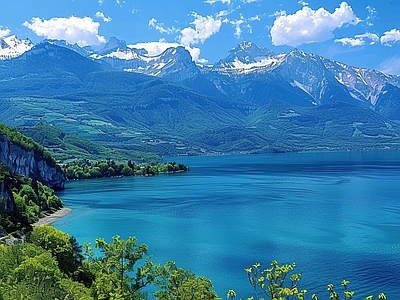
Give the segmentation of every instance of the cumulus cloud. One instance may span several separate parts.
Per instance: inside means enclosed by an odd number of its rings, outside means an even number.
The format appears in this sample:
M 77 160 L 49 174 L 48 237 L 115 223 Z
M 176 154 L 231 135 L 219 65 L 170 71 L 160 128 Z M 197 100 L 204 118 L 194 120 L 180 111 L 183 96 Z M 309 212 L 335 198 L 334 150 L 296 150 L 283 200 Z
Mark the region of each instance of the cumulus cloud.
M 219 18 L 215 19 L 211 16 L 203 16 L 196 14 L 198 13 L 193 13 L 194 21 L 189 24 L 194 25 L 194 28 L 190 27 L 186 27 L 180 31 L 181 35 L 179 39 L 182 45 L 189 46 L 195 44 L 202 43 L 220 30 L 222 22 Z
M 81 46 L 94 45 L 105 43 L 106 39 L 98 33 L 98 31 L 100 24 L 89 17 L 78 18 L 78 17 L 72 16 L 68 18 L 54 18 L 47 20 L 35 17 L 30 22 L 26 21 L 22 24 L 30 29 L 37 35 L 52 39 L 60 39 L 65 40 L 70 43 L 76 43 Z
M 0 26 L 0 38 L 6 37 L 7 36 L 11 33 L 10 29 L 7 28 L 5 29 L 4 30 L 2 26 Z
M 346 2 L 342 2 L 338 8 L 337 7 L 333 13 L 331 13 L 322 7 L 316 10 L 314 10 L 306 6 L 299 10 L 293 14 L 277 16 L 270 31 L 272 39 L 272 43 L 276 46 L 284 45 L 297 46 L 305 43 L 322 42 L 332 38 L 334 30 L 347 24 L 356 25 L 361 21 L 355 14 L 350 6 Z
M 390 46 L 395 43 L 400 41 L 400 30 L 396 29 L 391 29 L 390 31 L 386 31 L 380 39 L 380 42 L 385 45 L 388 46 Z
M 139 43 L 128 45 L 128 47 L 138 49 L 145 49 L 148 53 L 149 56 L 154 56 L 158 55 L 162 53 L 169 48 L 174 47 L 183 46 L 182 44 L 176 43 L 166 42 L 165 40 L 161 40 L 157 42 L 147 42 Z M 199 48 L 194 47 L 184 46 L 186 50 L 188 50 L 192 57 L 193 61 L 201 61 L 203 60 L 199 58 L 201 52 Z
M 178 32 L 178 28 L 177 30 L 174 26 L 170 27 L 166 27 L 163 23 L 158 22 L 155 18 L 153 18 L 149 20 L 148 25 L 149 26 L 154 28 L 161 33 L 170 34 Z
M 351 47 L 360 46 L 366 45 L 365 44 L 367 39 L 368 41 L 369 39 L 369 44 L 372 45 L 379 41 L 379 37 L 378 35 L 373 33 L 368 32 L 364 34 L 355 35 L 355 36 L 356 37 L 352 38 L 347 37 L 339 39 L 335 39 L 335 43 L 340 43 L 344 46 L 347 45 Z
M 103 12 L 99 11 L 97 11 L 95 15 L 98 18 L 103 19 L 104 22 L 111 22 L 112 20 L 112 18 L 110 17 L 106 17 Z

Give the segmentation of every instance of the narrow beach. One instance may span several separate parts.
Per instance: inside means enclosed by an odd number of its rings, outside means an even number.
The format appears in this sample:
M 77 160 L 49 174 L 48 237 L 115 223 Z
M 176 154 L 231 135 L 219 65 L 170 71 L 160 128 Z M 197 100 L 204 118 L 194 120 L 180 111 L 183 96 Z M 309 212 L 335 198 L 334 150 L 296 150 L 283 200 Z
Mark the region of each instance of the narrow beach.
M 32 224 L 32 226 L 36 226 L 45 225 L 51 224 L 57 220 L 62 218 L 69 214 L 72 210 L 72 209 L 63 207 L 65 208 L 58 210 L 52 214 L 47 216 L 40 219 L 36 223 Z

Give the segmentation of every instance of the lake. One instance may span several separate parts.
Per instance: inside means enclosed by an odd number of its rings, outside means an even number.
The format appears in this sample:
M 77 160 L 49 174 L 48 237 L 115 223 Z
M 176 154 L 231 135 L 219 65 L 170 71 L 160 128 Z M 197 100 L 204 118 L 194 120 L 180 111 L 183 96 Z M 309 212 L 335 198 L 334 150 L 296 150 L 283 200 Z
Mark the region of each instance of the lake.
M 188 157 L 166 158 L 191 166 L 191 172 L 147 177 L 135 177 L 67 182 L 65 191 L 59 193 L 66 206 L 73 209 L 73 213 L 53 224 L 58 228 L 76 237 L 80 243 L 87 241 L 93 242 L 99 236 L 109 240 L 114 234 L 123 237 L 136 236 L 139 242 L 148 244 L 154 262 L 159 263 L 174 259 L 180 267 L 189 269 L 212 280 L 218 295 L 224 299 L 228 289 L 235 289 L 242 298 L 253 295 L 244 269 L 259 261 L 264 269 L 275 259 L 282 263 L 297 262 L 296 271 L 304 274 L 300 287 L 309 290 L 308 298 L 316 291 L 322 299 L 328 299 L 326 284 L 333 283 L 340 289 L 340 282 L 345 279 L 350 281 L 349 290 L 356 290 L 356 299 L 365 299 L 366 295 L 385 292 L 389 299 L 399 299 L 400 291 L 400 151 L 341 153 L 313 153 Z

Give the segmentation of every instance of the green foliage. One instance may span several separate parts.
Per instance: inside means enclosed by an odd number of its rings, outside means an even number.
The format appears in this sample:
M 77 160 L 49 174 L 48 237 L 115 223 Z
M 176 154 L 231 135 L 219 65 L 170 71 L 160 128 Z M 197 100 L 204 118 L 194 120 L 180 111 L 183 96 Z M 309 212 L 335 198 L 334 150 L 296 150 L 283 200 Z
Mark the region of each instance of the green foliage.
M 63 273 L 72 276 L 77 270 L 81 261 L 80 251 L 79 248 L 73 248 L 73 241 L 69 235 L 49 225 L 45 225 L 41 226 L 35 226 L 30 234 L 29 238 L 29 242 L 42 248 L 49 251 L 52 255 L 58 262 L 58 266 Z
M 2 123 L 0 123 L 0 136 L 5 134 L 10 142 L 19 146 L 23 149 L 28 150 L 34 150 L 36 156 L 42 157 L 50 166 L 55 166 L 56 162 L 51 153 L 42 146 L 36 142 L 31 138 L 27 137 L 15 129 L 11 127 L 6 126 Z
M 84 244 L 85 251 L 85 255 L 90 264 L 91 270 L 95 275 L 95 279 L 92 287 L 95 299 L 132 299 L 144 287 L 152 283 L 159 273 L 160 265 L 155 265 L 147 258 L 138 266 L 139 261 L 143 259 L 148 250 L 147 244 L 138 244 L 135 237 L 130 237 L 126 240 L 122 240 L 119 236 L 114 236 L 110 244 L 103 239 L 97 239 L 93 249 L 89 243 Z M 96 249 L 100 251 L 101 255 L 96 257 L 95 253 Z
M 149 285 L 153 286 L 155 298 L 161 300 L 220 300 L 213 288 L 212 282 L 208 279 L 176 266 L 175 262 L 167 262 L 164 266 L 156 265 L 146 256 L 148 249 L 147 245 L 138 243 L 134 236 L 124 240 L 115 235 L 110 243 L 102 239 L 97 239 L 94 247 L 87 243 L 85 245 L 85 261 L 81 253 L 81 248 L 71 236 L 47 225 L 35 227 L 28 242 L 9 245 L 0 245 L 0 299 L 12 300 L 17 299 L 47 299 L 120 300 L 144 300 L 149 298 L 143 288 Z M 305 300 L 307 291 L 299 289 L 302 274 L 294 273 L 295 263 L 282 265 L 273 260 L 269 268 L 263 270 L 258 262 L 245 270 L 255 295 L 246 300 Z M 343 279 L 340 290 L 336 289 L 332 283 L 328 285 L 329 300 L 350 300 L 355 299 L 355 292 L 348 289 L 349 281 Z M 387 300 L 385 293 L 380 293 L 375 299 L 372 295 L 367 296 L 365 300 Z M 236 299 L 237 293 L 232 289 L 227 292 L 226 298 L 231 300 Z M 319 300 L 319 295 L 313 294 L 308 299 Z M 71 270 L 70 265 L 75 265 Z
M 67 161 L 80 159 L 103 160 L 109 157 L 112 157 L 119 160 L 126 160 L 130 158 L 137 160 L 149 162 L 156 162 L 160 160 L 160 157 L 152 153 L 130 150 L 128 150 L 113 146 L 112 148 L 102 145 L 77 135 L 69 133 L 61 129 L 56 126 L 41 122 L 40 122 L 33 126 L 24 126 L 18 128 L 23 134 L 31 138 L 48 149 L 59 161 Z
M 265 270 L 260 269 L 261 265 L 258 262 L 245 270 L 248 276 L 249 282 L 254 291 L 254 296 L 246 298 L 248 300 L 264 300 L 264 296 L 272 300 L 305 300 L 306 296 L 307 290 L 300 290 L 299 286 L 302 276 L 300 273 L 293 273 L 296 263 L 281 265 L 275 260 L 271 262 L 270 268 L 264 269 Z M 329 299 L 334 300 L 350 300 L 354 299 L 355 292 L 347 289 L 349 281 L 343 280 L 341 284 L 343 288 L 343 297 L 341 297 L 339 292 L 335 289 L 333 284 L 328 284 Z M 229 290 L 227 294 L 227 299 L 234 300 L 237 296 L 235 290 Z M 386 295 L 383 293 L 378 294 L 378 300 L 382 300 L 386 299 Z M 316 294 L 312 294 L 311 299 L 314 300 L 319 300 L 319 296 Z M 373 296 L 371 295 L 364 298 L 367 300 L 373 300 Z
M 58 267 L 58 263 L 51 253 L 40 247 L 29 243 L 18 243 L 7 246 L 0 245 L 0 299 L 12 300 L 19 299 L 92 299 L 84 296 L 89 296 L 89 290 L 82 285 L 67 278 L 65 278 L 62 272 Z
M 254 290 L 256 299 L 261 299 L 260 294 L 266 295 L 269 299 L 290 299 L 294 296 L 299 300 L 304 300 L 305 296 L 306 290 L 299 290 L 298 287 L 302 275 L 294 273 L 290 275 L 289 273 L 293 271 L 295 267 L 295 263 L 283 265 L 279 265 L 277 261 L 272 261 L 270 268 L 262 270 L 260 270 L 260 264 L 256 262 L 252 267 L 244 269 L 247 273 L 249 281 Z
M 212 282 L 208 279 L 202 276 L 198 277 L 189 270 L 178 268 L 174 262 L 168 262 L 163 268 L 162 276 L 157 281 L 157 285 L 162 289 L 153 293 L 157 299 L 162 300 L 188 299 L 199 300 L 215 300 L 220 299 L 212 288 L 213 288 Z
M 21 175 L 11 173 L 7 166 L 0 164 L 0 183 L 9 194 L 9 199 L 2 199 L 1 203 L 8 203 L 8 205 L 4 204 L 0 206 L 0 225 L 3 230 L 8 233 L 17 232 L 21 233 L 29 229 L 31 224 L 37 221 L 47 213 L 50 213 L 62 207 L 62 202 L 59 197 L 57 197 L 52 189 L 33 179 L 25 177 Z M 11 204 L 15 204 L 13 210 Z
M 92 162 L 88 160 L 80 160 L 69 163 L 63 165 L 63 169 L 68 179 L 85 179 L 109 177 L 130 176 L 140 175 L 141 176 L 151 176 L 163 173 L 168 173 L 185 172 L 191 169 L 187 166 L 173 162 L 166 162 L 162 164 L 135 163 L 130 160 L 126 164 L 118 163 L 109 159 L 105 161 Z

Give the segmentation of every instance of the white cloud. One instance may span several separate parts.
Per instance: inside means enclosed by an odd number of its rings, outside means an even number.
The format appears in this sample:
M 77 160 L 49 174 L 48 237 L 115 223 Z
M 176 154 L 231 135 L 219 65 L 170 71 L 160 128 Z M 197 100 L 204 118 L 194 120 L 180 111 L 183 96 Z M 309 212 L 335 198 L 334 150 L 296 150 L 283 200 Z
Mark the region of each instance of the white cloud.
M 235 29 L 234 36 L 239 39 L 240 38 L 242 33 L 242 28 L 240 27 L 244 24 L 247 24 L 243 26 L 247 28 L 248 28 L 249 32 L 252 33 L 252 26 L 247 22 L 260 21 L 260 17 L 257 15 L 252 17 L 246 18 L 241 14 L 240 15 L 240 19 L 236 20 L 230 20 L 226 19 L 222 21 L 225 23 L 229 22 L 230 24 L 234 25 Z
M 103 19 L 104 22 L 111 22 L 112 20 L 112 18 L 110 17 L 106 17 L 103 12 L 99 11 L 97 11 L 95 15 L 98 19 L 99 18 Z
M 227 11 L 229 10 L 223 10 L 219 12 L 218 12 L 216 16 L 218 18 L 220 18 L 228 15 L 232 13 L 234 11 L 232 10 Z
M 337 7 L 333 13 L 331 13 L 322 7 L 316 10 L 311 9 L 307 6 L 303 6 L 303 8 L 295 13 L 290 15 L 282 15 L 277 17 L 274 22 L 270 32 L 272 39 L 272 43 L 276 46 L 284 45 L 297 46 L 305 43 L 322 42 L 327 40 L 333 37 L 333 31 L 347 24 L 355 25 L 359 23 L 360 19 L 355 15 L 351 7 L 346 2 L 342 2 L 338 8 Z
M 200 61 L 203 59 L 199 59 L 200 53 L 201 52 L 199 48 L 185 46 L 181 44 L 177 43 L 173 43 L 167 42 L 165 40 L 161 40 L 157 42 L 149 42 L 139 43 L 128 45 L 129 48 L 141 49 L 145 49 L 148 53 L 149 56 L 154 56 L 158 55 L 162 53 L 169 48 L 173 47 L 184 46 L 186 50 L 188 50 L 192 57 L 193 61 Z
M 249 33 L 251 34 L 253 31 L 252 26 L 249 24 L 248 23 L 245 27 L 247 28 Z
M 6 28 L 8 29 L 3 29 L 2 25 L 1 27 L 0 25 L 0 38 L 6 37 L 7 36 L 11 33 L 10 29 Z
M 106 39 L 98 33 L 100 23 L 93 21 L 93 18 L 87 17 L 80 18 L 78 17 L 72 16 L 68 18 L 54 18 L 47 20 L 35 17 L 30 22 L 26 21 L 22 24 L 30 29 L 37 35 L 46 37 L 52 39 L 60 39 L 65 40 L 70 43 L 76 43 L 81 46 L 94 45 L 105 43 Z
M 240 19 L 238 20 L 229 22 L 234 25 L 235 25 L 235 30 L 234 34 L 236 38 L 240 38 L 242 31 L 241 27 L 240 27 L 245 21 L 244 19 Z
M 178 32 L 179 30 L 174 27 L 175 26 L 170 27 L 166 27 L 163 23 L 158 22 L 155 18 L 153 18 L 149 20 L 148 25 L 149 26 L 154 28 L 161 33 L 170 34 Z
M 202 64 L 207 64 L 208 62 L 208 60 L 203 58 L 201 59 L 200 59 L 196 62 Z
M 379 41 L 379 37 L 377 34 L 373 34 L 373 33 L 368 32 L 364 34 L 355 35 L 355 37 L 353 38 L 349 38 L 347 37 L 339 39 L 335 39 L 335 43 L 340 43 L 344 46 L 347 45 L 351 47 L 360 46 L 361 46 L 365 45 L 366 41 L 366 40 L 370 40 L 369 44 L 372 45 Z
M 251 17 L 247 19 L 247 20 L 251 22 L 254 21 L 260 21 L 261 20 L 259 15 L 257 15 L 252 17 Z
M 298 4 L 302 5 L 303 6 L 307 6 L 310 4 L 304 1 L 300 0 L 299 2 L 298 0 Z
M 198 13 L 193 13 L 194 21 L 189 24 L 193 24 L 195 28 L 187 27 L 181 30 L 180 42 L 185 46 L 189 46 L 193 44 L 203 43 L 207 39 L 219 31 L 222 24 L 222 21 L 219 19 L 215 19 L 211 16 L 203 16 L 196 14 Z
M 98 0 L 98 4 L 101 5 L 102 5 L 104 1 L 102 0 Z
M 367 32 L 364 34 L 356 35 L 355 38 L 364 39 L 369 39 L 370 41 L 370 45 L 372 45 L 376 43 L 377 42 L 379 42 L 379 36 L 376 34 L 368 32 Z
M 390 31 L 386 31 L 382 37 L 381 35 L 380 42 L 383 44 L 387 46 L 391 46 L 392 44 L 400 41 L 400 30 L 396 29 L 391 29 Z
M 224 4 L 225 3 L 229 5 L 230 3 L 231 5 L 231 0 L 205 0 L 204 2 L 209 4 L 213 4 L 217 2 L 220 2 Z
M 279 10 L 281 11 L 275 11 L 274 13 L 269 15 L 269 17 L 277 17 L 286 16 L 287 14 L 288 13 L 284 10 Z
M 365 21 L 367 26 L 373 26 L 372 20 L 376 19 L 377 11 L 374 7 L 368 6 L 366 8 L 368 12 L 368 15 Z
M 249 3 L 257 2 L 259 0 L 241 0 L 242 2 L 246 4 Z
M 344 37 L 346 38 L 336 39 L 335 38 L 335 43 L 340 43 L 344 46 L 347 45 L 353 47 L 358 46 L 362 46 L 366 43 L 365 42 L 363 39 L 357 38 L 352 38 Z

